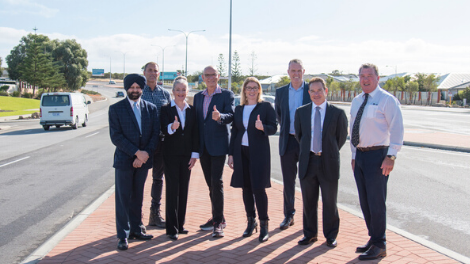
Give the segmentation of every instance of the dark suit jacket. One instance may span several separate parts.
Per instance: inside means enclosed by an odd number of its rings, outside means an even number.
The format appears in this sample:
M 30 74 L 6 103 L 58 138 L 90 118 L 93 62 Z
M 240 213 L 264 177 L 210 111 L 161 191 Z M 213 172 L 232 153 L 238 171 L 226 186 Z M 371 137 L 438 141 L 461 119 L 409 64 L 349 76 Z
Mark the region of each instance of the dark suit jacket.
M 185 110 L 186 116 L 184 130 L 182 128 L 181 120 L 177 112 L 176 106 L 171 107 L 171 104 L 167 104 L 161 107 L 161 115 L 160 119 L 161 123 L 161 130 L 165 136 L 165 140 L 163 142 L 163 155 L 172 155 L 191 156 L 191 152 L 199 152 L 199 132 L 197 126 L 195 109 L 191 106 Z M 174 122 L 175 117 L 176 115 L 181 126 L 171 135 L 168 134 L 168 125 Z
M 275 108 L 277 120 L 280 125 L 279 148 L 279 153 L 282 157 L 284 155 L 287 149 L 287 145 L 288 141 L 290 126 L 289 103 L 289 84 L 287 85 L 276 89 L 275 104 Z M 312 101 L 308 93 L 308 83 L 304 82 L 304 90 L 302 106 Z
M 150 157 L 146 163 L 141 167 L 144 169 L 150 169 L 152 166 L 152 156 L 158 143 L 158 136 L 160 131 L 159 120 L 157 116 L 157 110 L 155 105 L 142 99 L 140 104 L 141 110 L 141 118 L 142 134 L 140 132 L 134 112 L 127 98 L 124 99 L 110 106 L 109 111 L 109 124 L 111 141 L 116 147 L 113 167 L 119 169 L 132 169 L 135 158 L 135 153 L 139 150 L 143 150 L 147 152 Z
M 261 102 L 256 105 L 250 115 L 247 131 L 248 133 L 250 160 L 251 186 L 253 190 L 271 187 L 270 182 L 271 171 L 270 146 L 268 136 L 276 133 L 277 129 L 275 112 L 270 102 Z M 232 155 L 234 160 L 234 170 L 231 182 L 231 187 L 242 187 L 246 186 L 243 181 L 243 170 L 241 148 L 242 137 L 245 132 L 245 128 L 243 124 L 243 105 L 239 105 L 235 109 L 234 119 L 232 125 L 229 155 Z M 258 115 L 260 115 L 260 119 L 263 123 L 264 131 L 256 130 L 255 123 Z
M 340 155 L 339 151 L 344 144 L 348 133 L 347 128 L 348 123 L 347 118 L 343 110 L 327 103 L 322 133 L 322 153 L 321 157 L 322 163 L 323 176 L 327 180 L 338 180 L 340 176 Z M 299 165 L 299 177 L 300 179 L 304 178 L 307 172 L 310 154 L 311 140 L 311 121 L 312 107 L 313 103 L 308 104 L 298 108 L 295 114 L 295 134 L 300 146 Z
M 231 123 L 233 119 L 234 100 L 234 96 L 233 92 L 226 89 L 221 89 L 222 93 L 218 94 L 214 94 L 209 105 L 207 115 L 204 120 L 203 107 L 204 96 L 201 91 L 194 96 L 194 107 L 196 111 L 196 115 L 199 131 L 200 145 L 199 152 L 202 156 L 205 148 L 210 156 L 220 156 L 228 154 L 229 136 L 227 125 Z M 213 120 L 212 115 L 214 104 L 221 115 L 221 118 L 219 122 Z

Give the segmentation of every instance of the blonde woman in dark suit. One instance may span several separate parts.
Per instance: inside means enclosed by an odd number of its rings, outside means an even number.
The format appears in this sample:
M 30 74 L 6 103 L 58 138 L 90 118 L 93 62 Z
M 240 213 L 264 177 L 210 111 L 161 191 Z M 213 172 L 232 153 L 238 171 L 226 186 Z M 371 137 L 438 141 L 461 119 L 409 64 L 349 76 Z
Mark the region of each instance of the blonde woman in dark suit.
M 178 234 L 186 234 L 189 232 L 184 227 L 186 210 L 190 176 L 191 170 L 199 156 L 198 152 L 199 146 L 199 137 L 196 119 L 196 113 L 193 107 L 185 101 L 188 91 L 188 83 L 186 77 L 177 77 L 174 82 L 173 87 L 174 100 L 161 108 L 161 129 L 165 136 L 165 140 L 163 146 L 163 151 L 164 171 L 166 183 L 166 234 L 173 240 L 178 240 Z

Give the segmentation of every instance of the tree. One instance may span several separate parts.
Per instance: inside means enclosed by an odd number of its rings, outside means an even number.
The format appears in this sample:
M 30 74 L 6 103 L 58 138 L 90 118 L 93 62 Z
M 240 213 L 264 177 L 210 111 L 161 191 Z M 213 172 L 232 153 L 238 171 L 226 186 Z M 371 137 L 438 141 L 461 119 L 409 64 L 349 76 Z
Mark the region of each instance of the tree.
M 385 84 L 383 88 L 388 91 L 395 91 L 393 92 L 400 91 L 405 91 L 406 86 L 404 77 L 393 77 L 395 78 L 388 79 Z
M 257 69 L 256 66 L 255 61 L 257 58 L 257 57 L 254 51 L 252 51 L 251 55 L 250 53 L 251 59 L 251 67 L 249 69 L 249 75 L 251 76 L 255 76 L 256 74 Z
M 217 70 L 221 76 L 225 76 L 226 66 L 225 60 L 223 55 L 221 52 L 218 57 L 218 61 Z
M 48 65 L 49 58 L 42 51 L 42 46 L 33 40 L 26 48 L 25 55 L 26 55 L 19 67 L 19 73 L 22 79 L 28 83 L 32 84 L 33 88 L 33 94 L 35 94 L 36 86 L 43 86 L 43 82 L 46 78 L 46 72 L 50 69 L 45 69 Z
M 4 75 L 3 74 L 2 61 L 2 57 L 0 57 L 0 76 Z
M 342 71 L 336 70 L 334 70 L 329 74 L 333 76 L 338 76 L 342 75 Z
M 331 84 L 334 80 L 334 78 L 330 76 L 327 76 L 326 82 L 326 86 L 329 88 Z
M 243 78 L 241 68 L 240 60 L 239 55 L 237 51 L 235 51 L 233 57 L 232 74 L 232 78 L 233 82 L 238 82 L 242 80 Z
M 437 84 L 438 78 L 433 74 L 429 74 L 429 75 L 422 73 L 417 73 L 416 76 L 419 89 L 419 91 L 425 91 L 432 92 L 437 90 Z
M 68 88 L 72 90 L 76 90 L 85 85 L 88 79 L 87 70 L 88 63 L 86 50 L 82 49 L 80 44 L 74 40 L 65 40 L 59 43 L 57 48 L 53 50 L 52 54 L 55 61 L 57 61 L 60 68 L 60 72 L 63 73 Z
M 8 73 L 10 79 L 15 80 L 21 79 L 20 68 L 22 63 L 26 56 L 26 50 L 29 46 L 33 42 L 39 45 L 41 45 L 45 52 L 49 51 L 50 53 L 52 47 L 55 43 L 49 43 L 50 41 L 48 37 L 40 34 L 39 35 L 33 34 L 28 34 L 27 36 L 23 36 L 20 41 L 20 44 L 16 46 L 11 50 L 9 55 L 7 55 L 6 60 L 8 67 Z
M 46 53 L 45 42 L 41 44 L 35 41 L 36 35 L 33 35 L 33 40 L 27 47 L 25 51 L 25 56 L 19 68 L 19 72 L 22 79 L 33 85 L 33 94 L 35 94 L 36 86 L 43 88 L 56 88 L 65 86 L 65 80 L 63 74 L 59 74 L 59 67 L 53 63 L 51 55 Z
M 276 87 L 281 87 L 286 85 L 290 83 L 290 78 L 288 76 L 284 76 L 276 83 Z

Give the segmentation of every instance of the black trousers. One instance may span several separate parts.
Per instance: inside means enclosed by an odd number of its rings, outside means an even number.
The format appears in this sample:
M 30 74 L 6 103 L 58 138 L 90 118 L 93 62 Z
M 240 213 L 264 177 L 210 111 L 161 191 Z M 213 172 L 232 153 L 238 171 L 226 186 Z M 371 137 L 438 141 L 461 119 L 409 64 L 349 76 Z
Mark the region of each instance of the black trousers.
M 159 210 L 161 203 L 163 183 L 163 176 L 164 170 L 162 148 L 163 142 L 159 141 L 156 149 L 153 156 L 153 164 L 152 177 L 153 179 L 151 191 L 152 200 L 151 203 L 151 207 L 155 209 L 155 210 Z
M 323 175 L 322 166 L 322 156 L 310 155 L 307 172 L 304 178 L 300 179 L 303 203 L 303 231 L 305 236 L 310 237 L 317 237 L 318 233 L 318 208 L 319 190 L 321 189 L 323 208 L 322 217 L 323 215 L 323 233 L 326 239 L 336 239 L 338 234 L 340 221 L 337 206 L 338 180 L 329 180 Z
M 205 149 L 203 153 L 200 157 L 201 166 L 203 171 L 206 183 L 209 188 L 209 193 L 211 201 L 212 207 L 212 212 L 213 222 L 220 223 L 224 221 L 224 202 L 223 179 L 223 170 L 226 158 L 226 155 L 218 156 L 211 156 Z
M 250 171 L 250 162 L 249 147 L 245 146 L 242 146 L 242 155 L 243 177 L 244 187 L 242 188 L 243 198 L 246 213 L 247 217 L 256 217 L 255 208 L 255 204 L 258 211 L 259 219 L 262 220 L 269 220 L 268 213 L 268 200 L 265 188 L 257 189 L 253 189 L 251 184 L 253 177 Z
M 148 169 L 135 168 L 130 170 L 115 169 L 115 194 L 116 220 L 117 238 L 127 238 L 130 232 L 132 233 L 141 231 L 140 227 L 142 212 L 142 206 L 144 187 L 148 173 Z
M 286 153 L 282 156 L 280 156 L 284 191 L 283 189 L 284 197 L 284 213 L 285 217 L 294 215 L 295 213 L 294 202 L 295 204 L 295 183 L 297 172 L 297 166 L 299 159 L 299 153 L 300 149 L 297 141 L 293 135 L 289 135 L 288 140 Z
M 188 169 L 191 156 L 182 156 L 164 155 L 164 167 L 166 191 L 166 235 L 172 235 L 177 234 L 179 230 L 183 229 L 185 221 L 190 175 L 191 171 Z
M 386 229 L 386 207 L 387 185 L 389 177 L 382 174 L 381 165 L 387 154 L 388 148 L 364 152 L 357 150 L 356 153 L 354 174 L 358 190 L 360 203 L 361 207 L 372 244 L 381 248 L 385 248 L 386 244 L 386 237 L 385 233 Z

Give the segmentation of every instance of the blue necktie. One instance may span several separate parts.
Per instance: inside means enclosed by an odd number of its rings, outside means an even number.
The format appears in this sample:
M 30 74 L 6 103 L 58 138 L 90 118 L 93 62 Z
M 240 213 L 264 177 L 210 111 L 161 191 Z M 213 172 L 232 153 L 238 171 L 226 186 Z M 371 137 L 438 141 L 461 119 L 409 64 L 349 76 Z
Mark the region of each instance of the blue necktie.
M 134 102 L 133 109 L 136 119 L 137 120 L 140 132 L 142 132 L 141 127 L 141 115 L 140 110 L 137 106 L 137 102 Z
M 317 106 L 316 109 L 314 121 L 314 127 L 313 132 L 314 136 L 313 140 L 312 145 L 313 152 L 318 153 L 320 152 L 321 148 L 322 135 L 321 134 L 321 122 L 320 107 Z

